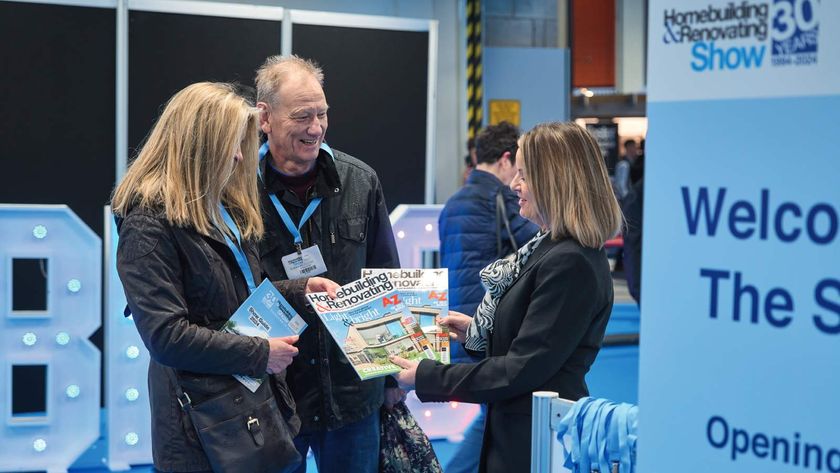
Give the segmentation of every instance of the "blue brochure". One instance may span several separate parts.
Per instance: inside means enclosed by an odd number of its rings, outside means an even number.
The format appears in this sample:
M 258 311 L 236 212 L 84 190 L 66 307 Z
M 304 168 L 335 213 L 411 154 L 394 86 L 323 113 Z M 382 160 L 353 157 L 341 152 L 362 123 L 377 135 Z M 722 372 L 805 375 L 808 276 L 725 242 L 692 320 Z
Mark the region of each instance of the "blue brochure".
M 264 338 L 284 337 L 300 334 L 307 326 L 301 316 L 296 312 L 267 278 L 258 287 L 242 304 L 225 324 L 221 330 L 245 336 L 256 336 Z M 240 375 L 233 375 L 254 393 L 263 380 Z

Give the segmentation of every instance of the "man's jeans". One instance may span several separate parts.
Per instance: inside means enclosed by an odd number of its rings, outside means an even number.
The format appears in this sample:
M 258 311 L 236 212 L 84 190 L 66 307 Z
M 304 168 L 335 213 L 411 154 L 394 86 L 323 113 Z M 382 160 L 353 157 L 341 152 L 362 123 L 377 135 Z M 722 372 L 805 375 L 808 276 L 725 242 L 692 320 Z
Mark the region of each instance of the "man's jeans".
M 444 468 L 445 473 L 477 473 L 479 465 L 482 444 L 485 425 L 487 406 L 482 403 L 480 412 L 469 427 L 465 430 L 463 439 L 453 456 Z
M 377 473 L 379 464 L 380 418 L 378 409 L 372 414 L 366 418 L 333 431 L 323 431 L 300 435 L 294 439 L 294 443 L 303 458 L 303 463 L 294 473 L 305 473 L 307 449 L 311 448 L 315 457 L 318 473 Z

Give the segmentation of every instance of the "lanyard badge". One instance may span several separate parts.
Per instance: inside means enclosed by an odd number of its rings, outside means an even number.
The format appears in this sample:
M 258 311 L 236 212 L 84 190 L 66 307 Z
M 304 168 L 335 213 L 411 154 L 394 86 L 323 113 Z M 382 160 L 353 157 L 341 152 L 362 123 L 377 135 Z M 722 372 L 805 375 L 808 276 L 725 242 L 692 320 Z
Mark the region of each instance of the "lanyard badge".
M 289 214 L 280 202 L 276 195 L 269 193 L 269 197 L 273 206 L 289 232 L 293 236 L 296 252 L 282 257 L 281 261 L 289 279 L 299 279 L 325 273 L 327 269 L 322 255 L 317 245 L 302 249 L 303 242 L 300 230 L 315 211 L 322 201 L 322 197 L 313 198 L 306 208 L 299 223 L 295 225 Z M 269 150 L 267 141 L 261 146 L 259 155 L 261 161 L 265 158 Z M 322 143 L 320 147 L 332 157 L 332 151 L 326 143 Z
M 289 279 L 297 279 L 309 277 L 324 273 L 327 271 L 325 263 L 317 245 L 303 249 L 280 258 Z
M 286 227 L 293 237 L 296 251 L 281 258 L 282 263 L 289 279 L 299 279 L 325 273 L 327 269 L 317 244 L 303 250 L 300 230 L 306 222 L 312 215 L 322 201 L 321 196 L 311 200 L 304 212 L 298 225 L 295 225 L 290 216 L 274 194 L 269 194 L 272 204 Z

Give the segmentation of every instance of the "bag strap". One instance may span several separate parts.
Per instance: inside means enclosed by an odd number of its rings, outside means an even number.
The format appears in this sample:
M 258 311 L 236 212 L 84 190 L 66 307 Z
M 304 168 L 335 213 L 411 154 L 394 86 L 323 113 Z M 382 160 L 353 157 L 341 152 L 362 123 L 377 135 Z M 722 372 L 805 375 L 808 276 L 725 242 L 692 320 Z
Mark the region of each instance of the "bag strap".
M 502 188 L 500 187 L 497 191 L 495 196 L 496 206 L 496 215 L 497 257 L 501 258 L 507 255 L 502 254 L 502 245 L 501 226 L 504 225 L 513 252 L 517 251 L 518 247 L 512 233 L 509 220 L 506 213 L 506 207 L 504 202 L 504 198 L 502 194 Z
M 164 367 L 167 374 L 175 389 L 177 398 L 180 405 L 181 405 L 182 409 L 188 412 L 192 407 L 191 400 L 187 393 L 183 391 L 183 390 L 177 378 L 174 368 Z
M 169 378 L 175 390 L 177 399 L 183 411 L 184 411 L 187 424 L 187 428 L 195 430 L 190 416 L 190 412 L 192 409 L 192 402 L 189 396 L 182 388 L 177 378 L 177 375 L 174 368 L 168 367 L 164 367 L 164 370 Z

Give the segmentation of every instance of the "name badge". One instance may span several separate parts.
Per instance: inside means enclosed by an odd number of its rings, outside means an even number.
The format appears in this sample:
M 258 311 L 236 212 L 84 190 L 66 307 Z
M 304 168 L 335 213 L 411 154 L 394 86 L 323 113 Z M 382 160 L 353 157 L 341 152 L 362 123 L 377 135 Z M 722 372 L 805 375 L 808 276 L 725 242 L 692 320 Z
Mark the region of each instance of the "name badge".
M 281 258 L 283 266 L 289 279 L 299 279 L 318 275 L 326 272 L 327 270 L 324 260 L 317 245 L 312 246 L 304 249 L 299 253 L 296 251 Z

